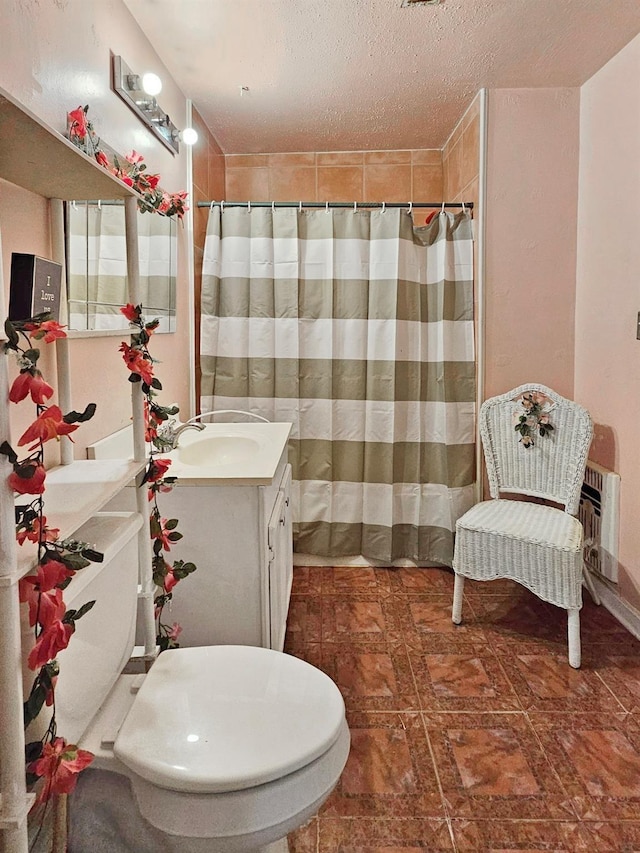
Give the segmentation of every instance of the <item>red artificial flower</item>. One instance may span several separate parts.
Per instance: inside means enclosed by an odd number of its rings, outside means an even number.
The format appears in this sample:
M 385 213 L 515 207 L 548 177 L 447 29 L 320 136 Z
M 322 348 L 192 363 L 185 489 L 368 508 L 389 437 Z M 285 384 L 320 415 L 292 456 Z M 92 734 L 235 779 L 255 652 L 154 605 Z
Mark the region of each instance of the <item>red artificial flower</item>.
M 62 562 L 54 559 L 50 559 L 45 562 L 38 565 L 35 575 L 29 575 L 21 579 L 19 583 L 20 595 L 20 601 L 27 601 L 30 594 L 27 587 L 32 586 L 41 592 L 46 592 L 65 582 L 69 578 L 75 574 L 74 570 L 70 569 Z
M 72 432 L 78 429 L 78 424 L 69 424 L 64 421 L 61 409 L 57 406 L 50 406 L 41 413 L 35 421 L 31 424 L 18 441 L 18 446 L 22 446 L 29 443 L 43 443 L 53 438 L 57 438 L 62 435 L 68 435 Z
M 125 316 L 128 321 L 132 323 L 140 321 L 141 311 L 141 306 L 136 306 L 128 302 L 125 306 L 120 308 L 120 312 Z
M 52 793 L 67 794 L 72 792 L 76 785 L 78 774 L 90 764 L 94 757 L 91 752 L 79 748 L 74 744 L 67 744 L 63 738 L 57 737 L 53 742 L 44 745 L 41 757 L 27 766 L 28 771 L 44 779 L 45 783 L 38 797 L 38 803 L 46 802 Z
M 46 476 L 45 468 L 41 464 L 32 462 L 27 460 L 26 462 L 18 462 L 14 463 L 14 471 L 8 476 L 8 484 L 11 489 L 19 494 L 42 494 L 45 489 L 44 484 Z M 19 471 L 23 471 L 33 468 L 33 473 L 28 477 L 21 476 Z
M 29 368 L 21 371 L 12 384 L 9 395 L 10 402 L 18 403 L 23 400 L 30 394 L 33 402 L 39 405 L 44 405 L 46 401 L 53 395 L 54 389 L 43 379 L 42 374 L 38 369 L 33 368 Z
M 162 481 L 158 482 L 160 483 L 155 483 L 152 487 L 148 489 L 148 501 L 152 501 L 155 495 L 159 492 L 163 493 L 167 493 L 172 492 L 173 488 L 172 484 L 166 484 Z
M 156 174 L 151 175 L 146 175 L 145 178 L 148 185 L 150 189 L 156 189 L 157 186 L 160 180 L 160 175 Z
M 47 690 L 45 699 L 45 703 L 48 708 L 53 705 L 55 697 L 55 693 L 54 692 L 57 684 L 58 676 L 54 676 L 51 680 L 51 687 Z
M 28 527 L 19 530 L 16 537 L 18 542 L 21 546 L 27 540 L 34 542 L 44 541 L 47 542 L 52 542 L 58 539 L 60 532 L 58 528 L 49 528 L 46 524 L 46 517 L 43 516 L 42 521 L 37 517 L 31 521 Z
M 170 459 L 155 459 L 155 458 L 150 461 L 147 476 L 146 478 L 148 482 L 156 482 L 162 478 L 170 467 L 172 463 Z
M 103 151 L 99 151 L 95 153 L 95 158 L 99 165 L 103 166 L 105 168 L 109 168 L 109 164 L 108 160 L 106 156 Z
M 178 638 L 183 630 L 179 623 L 174 622 L 171 627 L 167 632 L 167 637 L 174 642 L 178 640 Z
M 125 158 L 130 164 L 136 165 L 143 162 L 143 156 L 133 149 L 130 153 L 125 156 Z
M 75 629 L 74 623 L 64 623 L 58 619 L 53 621 L 42 631 L 28 657 L 28 665 L 31 670 L 37 670 L 55 658 L 59 652 L 66 648 Z
M 172 204 L 171 198 L 167 192 L 163 192 L 161 201 L 157 208 L 160 213 L 166 213 L 170 209 Z
M 69 135 L 80 139 L 84 139 L 87 133 L 87 128 L 86 115 L 84 110 L 80 105 L 77 109 L 68 113 L 68 118 L 70 122 Z
M 67 610 L 62 597 L 63 593 L 61 589 L 57 588 L 42 592 L 38 591 L 33 584 L 20 585 L 20 599 L 28 604 L 29 610 L 29 625 L 33 627 L 37 623 L 45 628 L 62 619 Z
M 158 540 L 162 543 L 163 550 L 170 551 L 171 541 L 169 538 L 173 531 L 167 528 L 166 525 L 169 519 L 163 518 L 157 522 L 157 529 L 152 532 L 151 537 Z M 179 534 L 178 534 L 177 538 L 181 538 Z M 151 526 L 155 528 L 155 525 Z
M 30 332 L 30 337 L 34 339 L 40 339 L 44 338 L 44 343 L 50 343 L 59 338 L 66 338 L 65 327 L 53 320 L 46 320 L 41 322 L 27 323 L 24 324 L 24 329 Z
M 165 592 L 168 593 L 172 590 L 179 581 L 175 576 L 172 570 L 169 570 L 164 578 L 163 587 Z
M 119 348 L 123 355 L 123 359 L 131 373 L 138 374 L 146 384 L 151 385 L 153 378 L 153 370 L 151 362 L 145 357 L 142 351 L 123 342 Z

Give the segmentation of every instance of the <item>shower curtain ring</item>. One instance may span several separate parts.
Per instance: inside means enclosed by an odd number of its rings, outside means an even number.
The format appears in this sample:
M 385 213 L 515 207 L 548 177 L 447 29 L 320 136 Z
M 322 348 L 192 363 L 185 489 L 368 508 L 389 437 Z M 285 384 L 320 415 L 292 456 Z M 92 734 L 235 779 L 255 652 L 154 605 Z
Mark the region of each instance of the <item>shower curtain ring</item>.
M 101 201 L 102 200 L 98 199 L 97 204 L 98 209 L 100 212 L 101 208 Z
M 251 211 L 251 202 L 249 201 L 247 201 L 247 208 L 249 214 Z
M 466 205 L 464 201 L 462 201 L 462 212 L 465 213 L 466 213 Z
M 222 213 L 224 213 L 224 205 L 225 203 L 223 199 L 220 203 L 221 214 Z
M 413 202 L 412 204 L 411 200 L 408 204 L 408 212 L 411 216 L 412 212 Z
M 329 203 L 330 202 L 326 201 L 325 212 L 328 213 L 329 213 Z
M 211 201 L 210 206 L 210 211 L 212 211 L 214 206 L 215 206 L 215 201 Z
M 357 212 L 357 201 L 354 201 L 354 212 Z
M 300 199 L 299 204 L 299 212 L 302 212 L 302 202 Z
M 272 201 L 272 206 L 271 204 L 272 210 L 272 216 L 275 212 L 275 201 Z
M 443 200 L 441 209 L 441 213 L 444 213 L 445 211 L 445 201 Z
M 381 209 L 381 211 L 384 215 L 386 208 L 386 202 L 382 202 Z

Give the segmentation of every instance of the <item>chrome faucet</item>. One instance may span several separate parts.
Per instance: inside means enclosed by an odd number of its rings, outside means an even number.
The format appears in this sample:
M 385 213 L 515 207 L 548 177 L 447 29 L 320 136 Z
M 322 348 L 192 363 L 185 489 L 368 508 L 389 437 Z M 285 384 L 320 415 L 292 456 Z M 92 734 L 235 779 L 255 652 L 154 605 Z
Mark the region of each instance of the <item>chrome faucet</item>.
M 188 422 L 176 426 L 176 420 L 171 418 L 158 429 L 158 440 L 162 443 L 164 451 L 174 450 L 178 447 L 179 437 L 185 430 L 194 429 L 202 432 L 205 428 L 205 424 L 198 422 Z

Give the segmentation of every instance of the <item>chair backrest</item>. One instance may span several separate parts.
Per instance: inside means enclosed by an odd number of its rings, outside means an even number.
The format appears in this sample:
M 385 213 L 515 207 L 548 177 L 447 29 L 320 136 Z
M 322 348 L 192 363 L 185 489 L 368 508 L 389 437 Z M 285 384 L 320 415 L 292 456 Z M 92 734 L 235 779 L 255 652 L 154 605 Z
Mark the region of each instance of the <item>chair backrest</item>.
M 589 413 L 580 405 L 564 398 L 545 386 L 537 384 L 525 384 L 504 394 L 486 400 L 480 408 L 480 429 L 492 498 L 498 498 L 501 492 L 511 492 L 544 498 L 564 505 L 566 511 L 572 515 L 577 514 L 587 457 L 593 434 L 592 422 Z M 541 436 L 536 417 L 531 422 L 533 445 L 525 446 L 516 427 L 522 415 L 527 415 L 531 400 L 539 406 L 553 429 Z

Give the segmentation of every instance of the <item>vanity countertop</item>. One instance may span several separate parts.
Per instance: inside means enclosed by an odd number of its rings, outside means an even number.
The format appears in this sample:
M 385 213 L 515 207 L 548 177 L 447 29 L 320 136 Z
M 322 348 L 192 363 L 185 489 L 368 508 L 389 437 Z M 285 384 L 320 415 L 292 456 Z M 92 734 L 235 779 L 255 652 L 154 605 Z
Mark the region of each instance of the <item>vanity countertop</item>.
M 178 477 L 177 486 L 194 485 L 237 485 L 250 486 L 269 485 L 274 477 L 290 434 L 292 424 L 285 422 L 271 423 L 249 422 L 205 424 L 203 431 L 193 428 L 185 430 L 179 435 L 179 445 L 174 451 L 158 454 L 158 458 L 170 458 L 172 465 L 166 475 Z M 132 431 L 130 426 L 88 447 L 88 454 L 91 459 L 126 459 L 132 457 Z
M 275 476 L 278 464 L 286 447 L 292 425 L 288 423 L 221 423 L 217 424 L 206 424 L 204 430 L 189 429 L 180 434 L 178 449 L 161 456 L 172 460 L 168 476 L 177 476 L 179 485 L 269 485 Z

